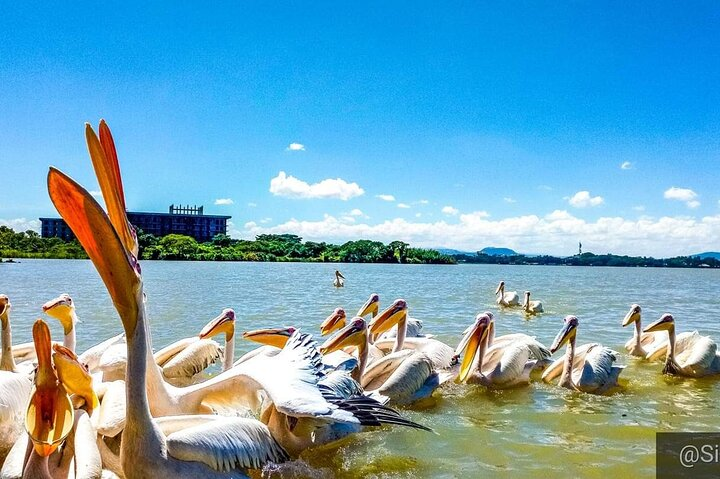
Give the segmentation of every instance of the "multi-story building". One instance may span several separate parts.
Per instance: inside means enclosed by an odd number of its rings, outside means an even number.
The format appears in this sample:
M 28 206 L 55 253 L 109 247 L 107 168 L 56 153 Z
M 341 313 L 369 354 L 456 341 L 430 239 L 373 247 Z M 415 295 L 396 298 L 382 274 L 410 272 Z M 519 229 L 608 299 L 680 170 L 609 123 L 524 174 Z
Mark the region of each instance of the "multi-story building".
M 190 236 L 200 242 L 210 241 L 216 234 L 227 234 L 227 222 L 231 216 L 209 215 L 203 214 L 203 206 L 197 207 L 170 205 L 168 213 L 127 212 L 128 219 L 132 225 L 146 233 L 152 234 L 156 236 L 164 236 L 170 234 L 180 234 Z M 59 237 L 65 240 L 74 239 L 74 234 L 61 218 L 40 218 L 41 224 L 41 237 Z

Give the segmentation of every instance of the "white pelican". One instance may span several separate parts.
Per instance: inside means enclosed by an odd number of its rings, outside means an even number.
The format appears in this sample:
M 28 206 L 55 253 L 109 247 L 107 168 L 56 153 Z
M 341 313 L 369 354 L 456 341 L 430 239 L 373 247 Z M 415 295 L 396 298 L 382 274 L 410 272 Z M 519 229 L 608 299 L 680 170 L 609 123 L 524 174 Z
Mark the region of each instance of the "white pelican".
M 219 334 L 225 334 L 225 343 L 224 352 L 223 371 L 230 369 L 234 363 L 234 356 L 235 342 L 234 338 L 235 328 L 235 313 L 233 309 L 227 308 L 222 311 L 220 315 L 209 322 L 201 331 L 199 335 L 199 339 L 208 339 Z
M 550 350 L 553 354 L 567 342 L 567 350 L 564 358 L 559 359 L 546 369 L 541 378 L 548 383 L 558 376 L 558 362 L 563 364 L 562 373 L 558 386 L 589 393 L 602 394 L 618 386 L 618 376 L 626 366 L 613 366 L 617 353 L 597 343 L 591 343 L 578 347 L 576 352 L 576 336 L 578 324 L 577 317 L 569 315 L 564 318 L 564 326 L 557 335 Z
M 667 344 L 667 339 L 665 335 L 661 333 L 651 332 L 643 332 L 641 324 L 641 307 L 637 304 L 633 304 L 628 312 L 623 319 L 622 326 L 625 327 L 635 323 L 634 336 L 625 343 L 625 347 L 629 354 L 633 356 L 645 358 L 647 357 L 646 347 L 651 350 L 655 350 Z
M 524 301 L 522 306 L 524 310 L 527 314 L 535 314 L 544 312 L 543 306 L 541 301 L 537 300 L 531 301 L 530 298 L 530 291 L 525 291 L 524 296 Z
M 287 456 L 263 423 L 246 419 L 209 416 L 193 421 L 191 427 L 165 435 L 151 415 L 147 392 L 159 371 L 149 352 L 151 347 L 145 310 L 142 278 L 136 257 L 137 243 L 132 234 L 126 244 L 117 232 L 129 227 L 120 200 L 122 188 L 116 161 L 108 163 L 107 148 L 103 148 L 88 124 L 86 134 L 98 181 L 111 214 L 109 219 L 89 193 L 66 175 L 51 167 L 48 177 L 48 188 L 52 201 L 91 259 L 106 286 L 125 328 L 128 350 L 128 362 L 126 375 L 127 417 L 121 445 L 121 459 L 125 476 L 129 479 L 136 477 L 239 477 L 245 467 L 258 468 L 268 461 L 280 461 Z M 312 440 L 313 424 L 306 429 L 297 425 L 305 419 L 351 424 L 380 423 L 383 406 L 366 398 L 362 402 L 331 402 L 323 396 L 318 386 L 320 356 L 308 336 L 295 333 L 278 355 L 263 362 L 261 369 L 239 365 L 201 384 L 175 390 L 184 391 L 173 399 L 193 403 L 197 409 L 204 400 L 241 401 L 257 408 L 264 396 L 263 414 L 278 441 L 293 443 L 296 427 Z M 102 122 L 101 135 L 110 132 Z M 159 385 L 167 393 L 173 390 Z M 187 425 L 187 418 L 177 419 Z
M 36 389 L 26 417 L 26 423 L 30 439 L 26 436 L 18 440 L 7 459 L 0 474 L 3 479 L 14 477 L 39 477 L 100 479 L 102 471 L 102 464 L 96 441 L 97 434 L 89 418 L 93 405 L 97 405 L 97 397 L 92 388 L 92 380 L 88 372 L 77 360 L 77 356 L 69 349 L 57 344 L 53 345 L 52 364 L 49 364 L 50 334 L 46 324 L 40 319 L 32 329 L 39 353 L 39 371 L 36 380 Z M 67 409 L 68 393 L 78 393 L 83 397 L 79 400 L 88 408 L 87 412 L 81 409 L 74 411 Z M 63 447 L 58 448 L 58 431 L 61 436 L 67 432 Z M 29 457 L 27 453 L 30 441 L 33 445 Z
M 696 333 L 688 337 L 681 350 L 677 352 L 677 340 L 676 340 L 674 319 L 672 315 L 665 313 L 659 319 L 645 328 L 644 332 L 652 332 L 667 331 L 668 337 L 667 354 L 663 370 L 664 374 L 678 375 L 692 377 L 701 377 L 720 373 L 720 354 L 718 354 L 716 342 L 707 336 L 701 336 Z
M 484 312 L 476 316 L 475 322 L 461 341 L 456 350 L 456 356 L 464 353 L 462 362 L 459 367 L 458 382 L 477 383 L 493 388 L 506 388 L 529 384 L 531 372 L 541 363 L 547 361 L 551 353 L 540 343 L 533 338 L 524 334 L 512 335 L 512 341 L 504 337 L 499 338 L 498 344 L 493 344 L 494 332 L 492 315 Z
M 126 377 L 126 422 L 121 445 L 121 459 L 124 474 L 128 479 L 146 477 L 196 478 L 243 477 L 245 467 L 261 467 L 266 461 L 278 461 L 285 458 L 285 454 L 270 434 L 266 426 L 259 422 L 223 417 L 167 435 L 162 432 L 151 416 L 147 393 L 146 373 L 153 370 L 159 373 L 150 353 L 149 326 L 145 315 L 144 296 L 139 265 L 136 258 L 137 242 L 132 233 L 126 237 L 118 233 L 131 231 L 123 208 L 122 188 L 114 147 L 106 125 L 102 121 L 100 131 L 105 140 L 102 145 L 90 127 L 86 124 L 86 137 L 98 180 L 110 215 L 110 219 L 95 200 L 80 186 L 58 170 L 51 168 L 48 177 L 48 187 L 51 199 L 88 254 L 105 284 L 122 321 L 126 334 L 128 357 Z
M 23 423 L 26 407 L 32 388 L 32 380 L 29 375 L 17 372 L 12 352 L 12 344 L 11 329 L 9 317 L 10 302 L 6 295 L 0 294 L 1 349 L 0 354 L 0 463 L 1 465 L 13 445 L 23 432 Z
M 344 287 L 344 284 L 345 278 L 337 269 L 335 272 L 335 278 L 333 282 L 333 285 L 338 288 L 340 287 Z
M 497 296 L 496 301 L 497 304 L 504 307 L 519 306 L 520 302 L 518 293 L 515 291 L 505 292 L 505 281 L 500 281 L 496 290 L 495 295 Z

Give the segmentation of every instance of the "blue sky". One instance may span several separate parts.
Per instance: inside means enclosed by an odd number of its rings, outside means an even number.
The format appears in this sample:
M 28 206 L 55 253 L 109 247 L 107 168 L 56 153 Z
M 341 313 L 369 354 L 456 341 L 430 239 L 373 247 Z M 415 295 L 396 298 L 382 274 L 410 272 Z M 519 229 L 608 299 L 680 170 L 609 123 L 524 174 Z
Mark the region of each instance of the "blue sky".
M 3 170 L 0 191 L 0 222 L 21 229 L 38 227 L 37 217 L 55 214 L 44 187 L 48 164 L 58 166 L 92 190 L 97 189 L 84 144 L 83 123 L 106 118 L 116 137 L 130 210 L 165 211 L 170 203 L 204 204 L 207 213 L 232 215 L 232 236 L 250 238 L 262 232 L 294 232 L 308 239 L 336 242 L 364 238 L 473 250 L 494 244 L 524 251 L 571 255 L 580 240 L 589 251 L 668 256 L 720 249 L 720 8 L 714 2 L 648 2 L 630 6 L 621 2 L 599 5 L 582 2 L 500 5 L 495 2 L 374 2 L 341 6 L 333 2 L 247 2 L 165 5 L 124 3 L 69 5 L 59 11 L 31 2 L 13 2 L 0 6 L 0 162 Z

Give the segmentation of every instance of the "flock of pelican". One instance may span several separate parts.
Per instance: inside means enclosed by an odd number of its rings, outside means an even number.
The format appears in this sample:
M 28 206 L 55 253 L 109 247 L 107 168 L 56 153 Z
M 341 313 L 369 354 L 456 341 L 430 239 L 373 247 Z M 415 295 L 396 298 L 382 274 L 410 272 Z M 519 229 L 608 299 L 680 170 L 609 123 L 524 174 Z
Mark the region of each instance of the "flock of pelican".
M 619 354 L 595 342 L 576 346 L 579 318 L 568 315 L 550 347 L 523 333 L 495 336 L 495 318 L 491 312 L 479 313 L 454 348 L 423 332 L 423 323 L 409 316 L 407 302 L 400 298 L 381 310 L 379 296 L 373 293 L 352 318 L 338 307 L 320 324 L 320 334 L 328 337 L 319 348 L 311 335 L 289 326 L 243 332 L 243 338 L 261 345 L 235 361 L 235 312 L 226 308 L 196 334 L 153 352 L 136 236 L 125 215 L 125 201 L 115 146 L 105 121 L 100 123 L 99 137 L 88 124 L 85 137 L 107 211 L 80 185 L 52 166 L 47 177 L 50 198 L 89 256 L 108 290 L 125 332 L 79 353 L 75 350 L 77 317 L 74 300 L 66 293 L 42 305 L 43 312 L 63 325 L 63 343 L 53 343 L 46 320 L 38 319 L 32 326 L 33 343 L 12 346 L 9 297 L 0 293 L 0 321 L 2 325 L 2 351 L 0 367 L 0 478 L 83 478 L 118 477 L 228 478 L 245 477 L 252 470 L 299 456 L 305 450 L 342 439 L 367 427 L 393 425 L 430 430 L 398 413 L 392 406 L 411 404 L 428 397 L 447 382 L 480 384 L 490 388 L 522 387 L 539 380 L 580 392 L 603 394 L 616 388 L 623 366 L 614 365 Z M 696 377 L 720 373 L 720 359 L 715 342 L 695 332 L 675 334 L 674 318 L 667 313 L 643 330 L 640 305 L 633 305 L 621 325 L 635 324 L 635 335 L 625 345 L 630 354 L 650 361 L 665 358 L 663 373 Z M 498 305 L 522 308 L 531 315 L 544 311 L 526 292 L 524 303 L 501 282 L 496 291 Z M 203 370 L 222 360 L 222 372 L 210 378 Z M 551 356 L 565 345 L 565 355 L 553 362 Z

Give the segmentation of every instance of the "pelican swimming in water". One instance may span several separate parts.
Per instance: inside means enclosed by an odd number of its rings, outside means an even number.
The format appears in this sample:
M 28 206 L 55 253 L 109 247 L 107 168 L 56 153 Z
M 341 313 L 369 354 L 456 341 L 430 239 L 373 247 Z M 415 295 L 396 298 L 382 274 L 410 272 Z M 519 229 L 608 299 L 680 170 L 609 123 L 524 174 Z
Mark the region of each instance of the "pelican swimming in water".
M 459 366 L 457 381 L 461 382 L 481 384 L 493 388 L 507 388 L 529 384 L 531 374 L 538 366 L 544 364 L 549 358 L 551 354 L 544 346 L 532 337 L 522 334 L 512 335 L 514 340 L 504 339 L 493 345 L 494 331 L 494 323 L 492 315 L 487 313 L 482 313 L 477 315 L 474 323 L 461 341 L 456 350 L 456 356 L 463 355 L 463 359 Z
M 657 332 L 643 332 L 641 324 L 641 307 L 637 304 L 633 304 L 628 312 L 625 316 L 622 322 L 622 326 L 625 327 L 635 323 L 634 336 L 625 343 L 625 347 L 631 356 L 646 358 L 648 354 L 646 348 L 650 350 L 655 350 L 664 346 L 667 344 L 667 338 L 663 333 Z
M 0 464 L 2 464 L 13 445 L 23 432 L 23 424 L 27 402 L 30 396 L 32 387 L 32 377 L 25 372 L 18 372 L 12 352 L 12 338 L 9 314 L 11 306 L 8 296 L 0 294 L 1 349 L 0 354 Z
M 541 301 L 537 300 L 530 301 L 530 291 L 525 291 L 524 296 L 524 301 L 522 306 L 526 314 L 536 314 L 544 312 L 543 305 Z
M 343 287 L 344 287 L 345 278 L 337 269 L 335 272 L 335 278 L 333 282 L 333 284 L 336 288 Z
M 506 307 L 519 306 L 520 302 L 518 293 L 515 291 L 505 292 L 505 281 L 500 281 L 497 287 L 495 294 L 497 296 L 496 301 L 498 305 Z
M 618 386 L 618 378 L 625 366 L 613 366 L 617 353 L 597 343 L 589 343 L 576 348 L 576 337 L 578 325 L 578 318 L 570 315 L 564 318 L 564 326 L 557 335 L 550 350 L 553 354 L 566 343 L 568 347 L 564 358 L 559 359 L 546 369 L 542 377 L 543 381 L 550 382 L 557 377 L 559 368 L 557 364 L 562 364 L 562 372 L 558 385 L 570 389 L 589 393 L 602 394 Z
M 687 336 L 682 345 L 678 347 L 678 338 L 676 338 L 674 317 L 670 314 L 666 313 L 659 319 L 645 328 L 644 333 L 667 331 L 668 339 L 666 360 L 663 369 L 664 374 L 692 377 L 702 377 L 720 373 L 720 356 L 718 352 L 716 342 L 707 336 L 702 336 L 696 333 Z

